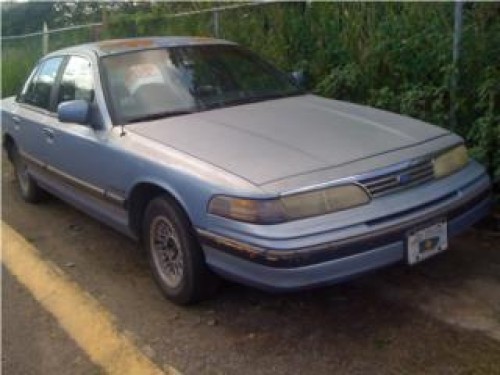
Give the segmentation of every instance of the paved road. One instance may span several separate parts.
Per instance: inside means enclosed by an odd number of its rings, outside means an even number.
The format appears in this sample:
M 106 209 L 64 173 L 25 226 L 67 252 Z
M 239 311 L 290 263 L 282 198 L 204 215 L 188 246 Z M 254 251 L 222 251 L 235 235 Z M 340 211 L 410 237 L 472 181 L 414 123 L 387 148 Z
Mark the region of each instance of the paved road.
M 2 288 L 3 312 L 3 338 L 2 369 L 4 374 L 41 374 L 42 368 L 45 374 L 61 374 L 66 372 L 71 368 L 74 375 L 98 374 L 99 370 L 67 335 L 58 325 L 57 321 L 47 312 L 43 310 L 25 289 L 7 272 L 3 269 Z
M 152 281 L 145 261 L 134 243 L 56 199 L 37 205 L 24 204 L 20 199 L 11 170 L 4 159 L 2 173 L 3 220 L 40 252 L 44 260 L 52 262 L 105 309 L 123 335 L 129 338 L 139 350 L 161 369 L 169 365 L 186 374 L 329 374 L 333 373 L 364 374 L 420 373 L 424 374 L 500 374 L 500 238 L 477 231 L 470 231 L 453 242 L 449 252 L 413 268 L 396 266 L 346 284 L 308 292 L 276 296 L 228 283 L 215 299 L 190 308 L 177 307 L 164 299 Z M 90 358 L 87 349 L 77 344 L 61 327 L 59 323 L 4 266 L 2 280 L 3 347 L 2 366 L 5 374 L 90 374 L 103 372 Z M 8 238 L 3 237 L 3 246 L 9 246 Z

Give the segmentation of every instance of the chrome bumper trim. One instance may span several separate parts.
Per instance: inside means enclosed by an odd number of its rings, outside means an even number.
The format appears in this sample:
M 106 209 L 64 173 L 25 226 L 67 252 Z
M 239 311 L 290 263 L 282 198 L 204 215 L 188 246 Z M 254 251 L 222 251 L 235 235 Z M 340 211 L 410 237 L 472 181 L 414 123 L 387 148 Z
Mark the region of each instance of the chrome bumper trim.
M 274 267 L 298 267 L 323 262 L 328 260 L 337 259 L 358 254 L 389 243 L 402 240 L 405 236 L 407 231 L 414 227 L 419 226 L 430 219 L 444 216 L 449 221 L 472 209 L 477 205 L 491 203 L 491 189 L 486 189 L 466 200 L 461 200 L 445 207 L 433 211 L 417 218 L 407 220 L 391 226 L 362 235 L 347 238 L 339 240 L 306 247 L 290 249 L 276 249 L 260 247 L 222 236 L 200 228 L 196 228 L 201 244 L 234 255 L 245 258 L 251 261 Z

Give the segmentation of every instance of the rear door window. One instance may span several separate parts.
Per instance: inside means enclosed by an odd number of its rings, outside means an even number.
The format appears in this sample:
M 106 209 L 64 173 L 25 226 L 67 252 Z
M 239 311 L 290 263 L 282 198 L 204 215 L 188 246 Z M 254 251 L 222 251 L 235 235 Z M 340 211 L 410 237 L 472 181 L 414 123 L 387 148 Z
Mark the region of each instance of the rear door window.
M 24 87 L 20 97 L 20 101 L 34 106 L 48 110 L 51 110 L 51 99 L 52 93 L 57 76 L 59 70 L 63 61 L 63 57 L 56 57 L 44 61 L 29 83 Z

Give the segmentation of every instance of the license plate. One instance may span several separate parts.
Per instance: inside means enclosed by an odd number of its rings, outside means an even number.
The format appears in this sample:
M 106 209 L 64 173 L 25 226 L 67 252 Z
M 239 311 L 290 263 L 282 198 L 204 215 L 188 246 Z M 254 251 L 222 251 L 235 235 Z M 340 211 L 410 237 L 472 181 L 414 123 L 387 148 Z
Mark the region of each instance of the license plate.
M 414 264 L 424 260 L 434 255 L 447 249 L 448 245 L 447 230 L 447 224 L 445 219 L 430 226 L 408 234 L 407 242 L 408 250 L 408 264 Z

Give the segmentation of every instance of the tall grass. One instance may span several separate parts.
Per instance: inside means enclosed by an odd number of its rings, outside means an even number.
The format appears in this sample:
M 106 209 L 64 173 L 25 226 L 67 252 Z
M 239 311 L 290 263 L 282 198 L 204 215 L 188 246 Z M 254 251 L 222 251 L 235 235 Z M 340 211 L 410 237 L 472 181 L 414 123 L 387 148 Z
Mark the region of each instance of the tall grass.
M 446 128 L 450 128 L 450 78 L 452 74 L 453 3 L 417 3 L 313 2 L 308 5 L 302 2 L 280 2 L 232 10 L 220 13 L 220 37 L 235 41 L 256 51 L 287 71 L 303 69 L 310 78 L 310 89 L 323 96 L 366 104 L 412 116 Z M 487 165 L 492 176 L 500 179 L 500 3 L 467 3 L 464 7 L 464 25 L 461 61 L 459 67 L 459 83 L 456 103 L 458 124 L 454 130 L 465 137 L 475 157 Z M 213 20 L 211 14 L 192 15 L 180 18 L 169 18 L 154 8 L 152 12 L 121 15 L 112 13 L 106 33 L 106 37 L 122 37 L 156 35 L 186 35 L 213 36 Z M 20 62 L 20 52 L 12 52 L 4 59 L 2 88 L 8 93 L 12 92 L 23 72 L 27 72 L 36 48 L 26 48 L 24 60 Z M 63 44 L 70 44 L 69 36 L 65 36 Z
M 41 34 L 20 39 L 6 40 L 2 41 L 2 77 L 1 81 L 2 97 L 5 97 L 17 94 L 25 80 L 39 59 L 43 56 L 42 38 Z M 49 35 L 49 52 L 62 48 L 90 41 L 93 35 L 90 29 L 67 31 L 63 33 L 54 33 Z
M 412 116 L 445 127 L 450 128 L 450 77 L 455 68 L 452 64 L 453 17 L 454 3 L 373 3 L 313 2 L 309 5 L 295 2 L 291 3 L 273 3 L 257 7 L 242 8 L 222 13 L 220 17 L 221 37 L 238 42 L 260 53 L 287 71 L 302 69 L 309 75 L 311 88 L 320 95 L 366 104 Z M 462 57 L 459 68 L 459 89 L 457 94 L 458 124 L 454 130 L 465 137 L 475 157 L 488 166 L 490 173 L 499 179 L 500 173 L 500 3 L 469 3 L 465 5 Z M 180 19 L 165 18 L 160 14 L 149 13 L 132 16 L 114 16 L 111 21 L 110 36 L 147 35 L 211 35 L 213 30 L 211 15 L 190 16 Z
M 42 56 L 42 45 L 40 37 L 30 37 L 23 40 L 10 40 L 2 42 L 2 97 L 13 95 L 18 92 L 19 89 L 26 77 L 33 68 L 35 63 Z

